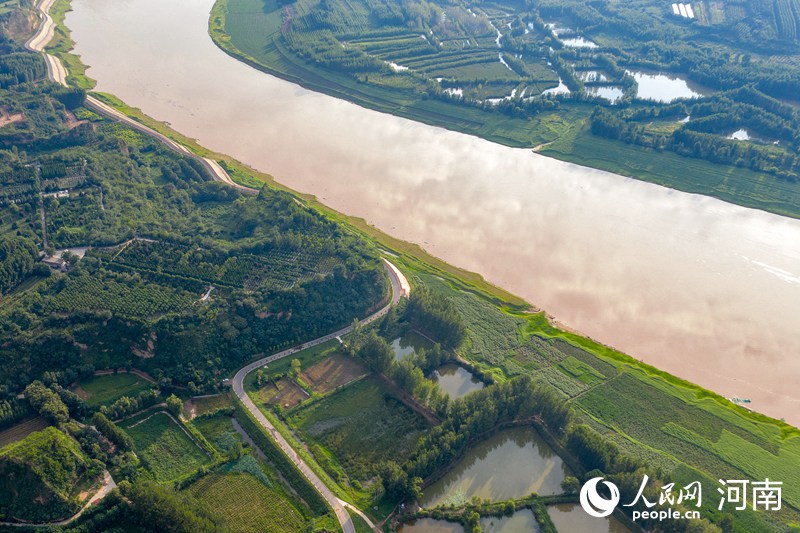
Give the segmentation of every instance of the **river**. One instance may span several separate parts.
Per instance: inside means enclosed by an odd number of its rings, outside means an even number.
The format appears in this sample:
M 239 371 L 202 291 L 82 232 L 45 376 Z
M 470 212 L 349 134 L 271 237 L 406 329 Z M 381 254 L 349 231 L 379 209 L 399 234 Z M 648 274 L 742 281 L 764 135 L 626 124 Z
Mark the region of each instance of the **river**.
M 207 17 L 213 0 L 160 1 L 156 0 L 75 0 L 66 20 L 91 77 L 98 80 L 97 90 L 110 92 L 219 152 L 227 153 L 265 172 L 298 191 L 313 193 L 334 209 L 363 218 L 396 237 L 421 244 L 428 251 L 456 265 L 474 271 L 556 316 L 558 321 L 658 367 L 725 395 L 751 398 L 753 408 L 798 424 L 800 415 L 800 222 L 582 167 L 369 110 L 307 90 L 259 72 L 225 55 L 207 36 Z

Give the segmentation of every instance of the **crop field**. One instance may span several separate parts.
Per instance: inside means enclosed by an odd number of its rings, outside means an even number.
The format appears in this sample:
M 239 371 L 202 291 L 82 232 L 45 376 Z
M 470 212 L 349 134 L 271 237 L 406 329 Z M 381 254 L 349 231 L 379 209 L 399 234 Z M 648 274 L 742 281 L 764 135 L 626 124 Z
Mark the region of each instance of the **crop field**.
M 372 478 L 374 466 L 385 460 L 404 461 L 412 452 L 417 440 L 427 427 L 424 419 L 412 411 L 397 399 L 385 393 L 374 379 L 366 378 L 319 400 L 311 402 L 291 413 L 289 417 L 290 423 L 302 433 L 304 442 L 319 443 L 325 452 L 332 454 L 351 478 L 363 480 Z M 317 458 L 325 467 L 325 461 L 317 454 Z
M 149 317 L 167 313 L 180 311 L 187 308 L 199 299 L 199 296 L 181 289 L 134 280 L 126 281 L 113 275 L 101 276 L 82 275 L 77 277 L 71 276 L 67 278 L 64 288 L 50 299 L 47 304 L 50 312 L 66 312 L 100 310 L 105 309 L 122 316 L 133 317 Z
M 278 380 L 270 382 L 263 386 L 258 392 L 258 397 L 262 404 L 275 405 L 279 406 L 284 409 L 292 409 L 310 397 L 292 378 L 285 377 Z
M 718 479 L 780 479 L 787 472 L 800 468 L 800 435 L 767 423 L 756 422 L 758 415 L 745 415 L 743 409 L 723 405 L 709 394 L 685 387 L 614 359 L 602 358 L 560 337 L 572 337 L 563 333 L 552 339 L 540 336 L 551 329 L 542 326 L 544 318 L 531 318 L 528 325 L 519 325 L 525 318 L 510 315 L 475 297 L 451 288 L 437 277 L 418 276 L 430 289 L 439 291 L 455 303 L 467 326 L 470 339 L 480 330 L 473 322 L 478 315 L 488 324 L 495 324 L 508 336 L 514 332 L 518 343 L 498 364 L 509 374 L 528 374 L 555 387 L 578 409 L 582 420 L 620 446 L 626 453 L 671 472 L 675 479 L 687 482 L 702 478 L 706 490 L 712 490 Z M 800 489 L 784 487 L 784 500 L 789 513 L 796 513 L 800 505 Z M 742 519 L 753 530 L 764 530 L 765 524 L 761 515 L 751 513 Z M 485 345 L 480 349 L 503 355 L 510 343 L 499 344 L 493 350 Z M 703 512 L 715 513 L 718 500 L 710 497 Z M 466 358 L 482 357 L 484 352 L 477 352 L 474 342 Z
M 138 240 L 115 249 L 104 250 L 98 254 L 112 266 L 122 266 L 138 271 L 151 271 L 214 285 L 253 290 L 261 288 L 272 289 L 285 289 L 304 282 L 317 275 L 328 275 L 336 261 L 331 257 L 322 258 L 310 253 L 299 251 L 276 250 L 260 255 L 243 254 L 230 256 L 222 252 L 175 244 L 170 242 Z
M 271 532 L 280 533 L 305 530 L 305 520 L 298 510 L 277 492 L 260 481 L 254 476 L 248 473 L 209 474 L 189 487 L 187 491 L 206 505 L 225 520 L 224 530 L 239 533 L 256 533 Z
M 35 431 L 39 431 L 51 425 L 44 417 L 38 416 L 21 422 L 4 430 L 0 431 L 0 449 L 12 443 L 19 441 L 23 439 Z
M 222 409 L 232 408 L 232 402 L 230 393 L 198 398 L 193 398 L 184 402 L 184 413 L 191 418 L 202 415 L 215 412 Z
M 188 474 L 209 461 L 209 457 L 167 413 L 161 412 L 154 413 L 149 412 L 138 417 L 125 421 L 122 426 L 135 442 L 137 453 L 147 468 L 153 475 L 156 481 L 164 483 L 176 480 L 182 476 Z
M 232 418 L 229 414 L 219 413 L 214 415 L 193 420 L 192 423 L 215 448 L 222 453 L 226 453 L 235 445 L 237 441 L 241 441 L 241 437 L 235 430 L 233 426 Z
M 109 405 L 123 396 L 132 397 L 143 391 L 153 387 L 153 385 L 134 373 L 119 373 L 114 374 L 94 376 L 81 380 L 77 384 L 72 390 L 77 394 L 90 406 Z
M 764 175 L 747 169 L 718 164 L 695 158 L 685 157 L 669 152 L 656 152 L 647 149 L 594 136 L 584 127 L 568 135 L 563 135 L 552 144 L 542 149 L 540 153 L 575 163 L 649 181 L 679 190 L 713 196 L 729 202 L 742 204 L 745 198 L 747 205 L 781 214 L 791 215 L 800 201 L 800 188 L 786 180 L 765 179 Z
M 360 377 L 365 375 L 367 372 L 361 365 L 352 358 L 342 354 L 337 353 L 323 360 L 311 367 L 301 373 L 301 377 L 305 383 L 311 387 L 316 393 L 324 394 L 349 383 Z

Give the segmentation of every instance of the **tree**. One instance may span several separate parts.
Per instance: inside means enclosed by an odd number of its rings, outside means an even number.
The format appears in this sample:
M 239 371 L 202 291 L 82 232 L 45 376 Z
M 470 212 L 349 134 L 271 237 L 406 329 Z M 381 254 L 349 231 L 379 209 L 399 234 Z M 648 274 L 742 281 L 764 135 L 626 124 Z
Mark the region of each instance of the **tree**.
M 167 408 L 173 415 L 178 416 L 180 415 L 182 408 L 182 401 L 175 394 L 171 394 L 166 400 Z
M 359 347 L 357 354 L 366 364 L 371 369 L 377 372 L 385 372 L 394 360 L 394 353 L 390 345 L 382 338 L 377 335 L 374 331 L 370 331 L 370 333 L 364 338 Z
M 561 487 L 565 494 L 576 494 L 580 489 L 580 483 L 578 479 L 573 476 L 566 476 L 561 483 Z
M 291 365 L 292 373 L 294 377 L 298 377 L 300 375 L 301 369 L 301 362 L 299 359 L 295 358 L 291 361 Z
M 42 415 L 58 425 L 66 423 L 69 419 L 69 411 L 67 407 L 57 394 L 43 385 L 41 381 L 33 381 L 25 390 L 25 397 L 34 408 Z

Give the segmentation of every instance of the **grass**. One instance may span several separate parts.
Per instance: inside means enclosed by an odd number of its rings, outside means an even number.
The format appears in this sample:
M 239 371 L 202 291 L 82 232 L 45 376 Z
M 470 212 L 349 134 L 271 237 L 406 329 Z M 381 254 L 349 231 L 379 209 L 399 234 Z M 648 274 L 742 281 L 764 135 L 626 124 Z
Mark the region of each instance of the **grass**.
M 199 398 L 192 398 L 184 404 L 184 412 L 187 412 L 187 406 L 193 410 L 193 416 L 199 416 L 212 413 L 220 410 L 231 409 L 233 406 L 230 393 L 224 393 L 212 396 Z
M 392 460 L 400 463 L 411 454 L 419 437 L 427 427 L 425 421 L 398 400 L 384 392 L 375 379 L 369 378 L 357 382 L 317 401 L 311 402 L 290 413 L 289 422 L 302 433 L 304 442 L 318 444 L 311 447 L 318 461 L 336 477 L 337 466 L 341 466 L 351 479 L 368 480 L 374 475 L 374 467 L 383 461 Z
M 236 533 L 256 533 L 269 532 L 280 533 L 304 530 L 306 522 L 301 513 L 278 492 L 267 486 L 249 473 L 229 473 L 227 474 L 212 474 L 204 477 L 189 487 L 187 491 L 206 505 L 217 515 L 224 519 L 224 530 Z
M 192 472 L 210 460 L 206 454 L 169 415 L 163 412 L 149 413 L 126 421 L 122 426 L 135 442 L 137 453 L 156 481 L 164 483 L 174 481 Z
M 153 385 L 134 373 L 120 373 L 114 374 L 94 376 L 81 380 L 73 391 L 79 394 L 89 406 L 94 407 L 102 405 L 109 405 L 118 399 L 124 396 L 132 397 L 152 387 Z
M 70 0 L 56 0 L 50 10 L 50 14 L 55 24 L 55 30 L 53 38 L 45 47 L 46 51 L 58 58 L 67 70 L 67 84 L 87 90 L 93 89 L 97 83 L 86 75 L 86 67 L 77 55 L 70 53 L 74 46 L 74 42 L 71 38 L 71 33 L 64 23 L 65 14 L 71 10 Z
M 231 415 L 223 413 L 219 413 L 211 416 L 195 420 L 192 423 L 209 442 L 221 453 L 227 453 L 234 446 L 237 441 L 241 441 L 240 435 L 234 430 Z
M 369 526 L 363 519 L 360 515 L 348 508 L 347 507 L 347 511 L 353 522 L 355 529 L 355 533 L 371 533 L 372 530 Z

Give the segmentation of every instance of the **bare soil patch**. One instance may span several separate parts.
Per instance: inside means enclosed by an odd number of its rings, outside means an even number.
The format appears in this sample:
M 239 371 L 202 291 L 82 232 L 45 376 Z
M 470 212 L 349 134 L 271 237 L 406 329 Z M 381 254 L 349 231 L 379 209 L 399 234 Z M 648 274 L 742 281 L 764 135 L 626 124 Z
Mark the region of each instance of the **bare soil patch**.
M 281 378 L 280 380 L 265 385 L 259 392 L 262 402 L 272 405 L 279 405 L 285 409 L 289 409 L 295 407 L 308 398 L 308 394 L 290 378 Z
M 360 364 L 349 357 L 342 354 L 335 354 L 301 372 L 301 379 L 307 384 L 317 393 L 324 394 L 353 381 L 368 373 Z

